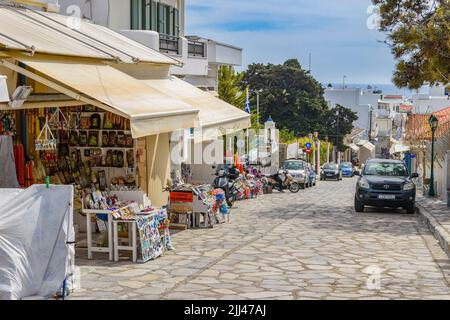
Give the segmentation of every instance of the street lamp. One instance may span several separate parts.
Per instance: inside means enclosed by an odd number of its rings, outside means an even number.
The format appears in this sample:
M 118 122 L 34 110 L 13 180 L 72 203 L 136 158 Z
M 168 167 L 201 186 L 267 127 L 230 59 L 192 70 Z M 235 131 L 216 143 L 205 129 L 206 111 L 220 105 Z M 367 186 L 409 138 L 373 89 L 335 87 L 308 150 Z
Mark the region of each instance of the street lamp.
M 435 197 L 436 193 L 435 194 L 434 183 L 434 148 L 435 132 L 438 126 L 438 119 L 433 115 L 431 115 L 429 119 L 429 124 L 431 128 L 432 135 L 431 140 L 431 147 L 432 145 L 431 152 L 431 170 L 430 179 L 429 194 L 427 194 L 431 197 Z

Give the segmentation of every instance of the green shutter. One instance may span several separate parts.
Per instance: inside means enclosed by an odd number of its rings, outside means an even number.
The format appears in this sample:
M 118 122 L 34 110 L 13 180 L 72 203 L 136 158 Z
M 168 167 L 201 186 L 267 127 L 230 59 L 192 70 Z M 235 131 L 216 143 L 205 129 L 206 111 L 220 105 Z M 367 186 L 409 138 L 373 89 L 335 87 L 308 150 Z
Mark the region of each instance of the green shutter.
M 151 0 L 151 16 L 150 25 L 151 30 L 156 31 L 158 30 L 158 9 L 157 4 L 155 1 Z
M 164 5 L 158 3 L 158 30 L 156 30 L 160 33 L 164 33 L 164 18 L 165 20 L 164 11 Z
M 135 30 L 139 28 L 139 24 L 138 20 L 139 14 L 139 3 L 138 5 L 139 0 L 131 0 L 131 15 L 130 28 L 133 30 Z
M 146 30 L 147 28 L 147 5 L 146 7 L 147 1 L 145 0 L 140 0 L 141 8 L 141 12 L 142 16 L 141 21 L 141 30 Z
M 171 31 L 171 27 L 170 23 L 171 19 L 172 8 L 168 6 L 166 6 L 165 9 L 165 18 L 166 16 L 165 22 L 165 26 L 166 34 L 168 35 L 172 35 Z
M 179 11 L 178 9 L 174 9 L 173 14 L 173 25 L 174 35 L 178 37 L 179 37 L 180 33 L 179 18 Z

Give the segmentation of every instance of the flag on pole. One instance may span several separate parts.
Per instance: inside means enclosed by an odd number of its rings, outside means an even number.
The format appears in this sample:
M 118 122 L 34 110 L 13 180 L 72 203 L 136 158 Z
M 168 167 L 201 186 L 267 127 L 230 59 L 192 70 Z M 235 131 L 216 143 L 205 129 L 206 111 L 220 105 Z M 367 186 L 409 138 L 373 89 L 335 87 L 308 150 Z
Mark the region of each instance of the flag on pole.
M 247 87 L 246 92 L 246 100 L 245 113 L 246 111 L 249 115 L 251 113 L 250 106 L 250 99 L 249 94 L 249 90 Z

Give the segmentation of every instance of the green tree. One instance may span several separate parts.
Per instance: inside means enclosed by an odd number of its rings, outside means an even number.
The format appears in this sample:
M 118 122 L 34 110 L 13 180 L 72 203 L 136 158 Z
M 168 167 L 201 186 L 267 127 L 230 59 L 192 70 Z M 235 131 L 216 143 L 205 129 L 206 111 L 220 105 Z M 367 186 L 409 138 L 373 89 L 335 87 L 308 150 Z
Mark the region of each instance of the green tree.
M 243 77 L 242 88 L 250 87 L 251 89 L 260 91 L 260 121 L 264 122 L 270 115 L 279 128 L 283 129 L 282 134 L 283 139 L 300 136 L 307 136 L 315 131 L 319 132 L 321 138 L 335 134 L 336 130 L 331 121 L 336 118 L 329 109 L 327 104 L 323 97 L 323 87 L 308 72 L 304 70 L 296 59 L 289 59 L 283 65 L 266 64 L 253 64 L 249 66 Z M 354 117 L 349 116 L 352 111 L 341 106 L 342 112 L 340 119 L 340 133 L 344 135 L 350 132 L 353 127 Z M 255 98 L 252 94 L 252 106 L 255 106 Z
M 330 142 L 332 142 L 335 146 L 337 140 L 337 146 L 339 151 L 345 151 L 347 147 L 344 144 L 344 137 L 352 131 L 353 127 L 353 122 L 358 120 L 357 113 L 353 111 L 338 104 L 335 108 L 329 110 L 328 113 L 326 125 L 329 129 L 328 132 L 332 132 L 329 135 Z
M 448 84 L 450 72 L 450 0 L 371 0 L 379 7 L 380 22 L 379 29 L 387 34 L 386 42 L 391 48 L 392 54 L 398 61 L 393 78 L 394 83 L 399 87 L 407 87 L 411 89 L 416 89 L 427 83 L 433 84 L 440 83 Z
M 237 73 L 232 66 L 222 66 L 219 68 L 218 81 L 219 81 L 218 90 L 219 98 L 245 111 L 246 95 L 245 88 L 241 87 L 244 75 L 243 73 Z

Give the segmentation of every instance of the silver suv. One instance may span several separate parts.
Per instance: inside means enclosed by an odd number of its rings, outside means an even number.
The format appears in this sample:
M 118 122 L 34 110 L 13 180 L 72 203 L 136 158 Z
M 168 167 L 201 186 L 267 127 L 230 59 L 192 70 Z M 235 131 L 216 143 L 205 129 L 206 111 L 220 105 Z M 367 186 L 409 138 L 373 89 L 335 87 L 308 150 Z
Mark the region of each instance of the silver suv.
M 282 166 L 282 169 L 289 170 L 287 171 L 291 174 L 295 181 L 297 181 L 300 185 L 303 190 L 309 186 L 309 172 L 306 161 L 295 159 L 289 159 L 284 162 Z

